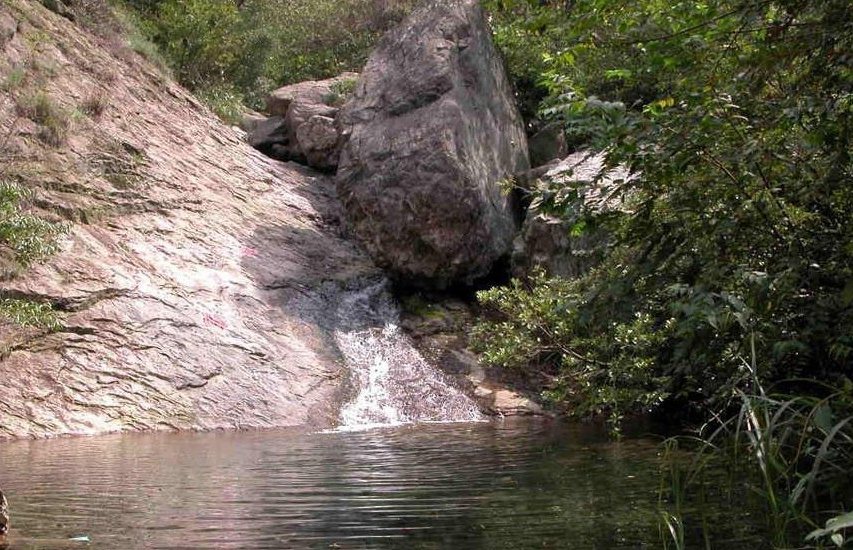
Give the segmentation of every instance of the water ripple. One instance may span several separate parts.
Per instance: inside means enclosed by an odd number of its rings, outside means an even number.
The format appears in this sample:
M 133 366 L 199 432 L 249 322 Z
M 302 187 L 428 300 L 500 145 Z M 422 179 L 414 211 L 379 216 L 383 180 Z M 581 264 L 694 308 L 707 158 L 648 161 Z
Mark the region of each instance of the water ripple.
M 537 548 L 660 548 L 657 527 L 657 450 L 654 441 L 644 440 L 612 444 L 597 430 L 542 422 L 439 424 L 361 432 L 309 434 L 280 431 L 233 433 L 135 435 L 0 443 L 0 483 L 12 503 L 13 519 L 9 548 L 81 548 L 67 539 L 84 534 L 92 540 L 85 548 L 125 549 L 148 548 L 453 548 L 468 549 Z

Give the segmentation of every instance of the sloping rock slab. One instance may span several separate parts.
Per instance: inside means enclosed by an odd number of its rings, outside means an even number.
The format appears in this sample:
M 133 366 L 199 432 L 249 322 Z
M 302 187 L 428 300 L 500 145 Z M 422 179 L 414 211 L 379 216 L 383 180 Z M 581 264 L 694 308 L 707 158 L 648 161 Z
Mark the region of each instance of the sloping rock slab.
M 19 327 L 0 319 L 0 437 L 34 437 L 130 430 L 245 428 L 333 425 L 342 366 L 315 304 L 335 301 L 334 292 L 378 273 L 368 258 L 338 236 L 336 205 L 332 184 L 316 173 L 272 161 L 246 145 L 236 131 L 222 125 L 187 92 L 157 74 L 151 66 L 134 55 L 115 56 L 69 22 L 29 1 L 0 5 L 0 11 L 27 23 L 7 42 L 0 58 L 0 81 L 29 54 L 30 43 L 53 44 L 55 74 L 44 91 L 67 109 L 98 92 L 111 98 L 100 118 L 77 120 L 67 145 L 54 149 L 26 135 L 9 99 L 0 93 L 0 126 L 27 163 L 9 163 L 7 175 L 25 172 L 42 214 L 66 217 L 71 225 L 58 254 L 19 278 L 0 282 L 2 295 L 53 304 L 62 319 L 62 327 L 53 332 Z M 115 159 L 121 150 L 133 151 L 134 177 L 117 178 Z
M 526 138 L 500 58 L 494 46 L 483 11 L 473 0 L 439 0 L 415 12 L 406 22 L 383 38 L 371 56 L 357 84 L 354 95 L 337 117 L 347 141 L 343 147 L 336 181 L 346 214 L 347 231 L 358 238 L 376 261 L 398 279 L 409 284 L 442 287 L 456 283 L 467 283 L 486 274 L 498 259 L 508 254 L 516 228 L 508 199 L 501 194 L 498 181 L 528 168 Z

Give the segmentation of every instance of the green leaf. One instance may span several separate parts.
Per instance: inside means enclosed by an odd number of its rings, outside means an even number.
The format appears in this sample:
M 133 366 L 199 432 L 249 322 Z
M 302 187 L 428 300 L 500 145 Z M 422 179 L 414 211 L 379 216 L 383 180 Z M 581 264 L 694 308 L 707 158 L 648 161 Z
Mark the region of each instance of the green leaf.
M 826 528 L 837 531 L 839 530 L 853 527 L 853 512 L 849 512 L 849 513 L 829 519 L 826 523 Z

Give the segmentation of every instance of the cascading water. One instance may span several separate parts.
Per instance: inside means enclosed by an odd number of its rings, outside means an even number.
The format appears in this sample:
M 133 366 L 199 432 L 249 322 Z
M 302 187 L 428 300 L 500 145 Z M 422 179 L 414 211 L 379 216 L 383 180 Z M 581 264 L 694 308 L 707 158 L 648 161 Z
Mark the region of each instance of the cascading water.
M 337 311 L 337 327 L 335 340 L 346 361 L 356 393 L 354 398 L 342 408 L 340 418 L 341 429 L 361 429 L 379 426 L 421 422 L 453 422 L 478 421 L 484 419 L 473 401 L 448 382 L 445 375 L 429 364 L 413 346 L 409 338 L 398 327 L 399 315 L 396 305 L 387 289 L 386 281 L 382 281 L 343 296 Z

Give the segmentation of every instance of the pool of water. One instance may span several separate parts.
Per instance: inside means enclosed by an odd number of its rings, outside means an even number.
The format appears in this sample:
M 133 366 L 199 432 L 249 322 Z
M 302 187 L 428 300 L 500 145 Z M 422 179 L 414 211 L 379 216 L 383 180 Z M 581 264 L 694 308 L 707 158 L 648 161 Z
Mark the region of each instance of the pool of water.
M 100 437 L 0 443 L 0 484 L 11 502 L 12 530 L 5 544 L 10 548 L 414 548 L 502 549 L 507 548 L 662 548 L 658 527 L 659 447 L 655 438 L 635 438 L 611 442 L 599 428 L 538 420 L 466 424 L 433 424 L 341 433 L 304 433 L 277 431 L 189 434 L 114 435 Z M 89 542 L 71 542 L 72 537 L 87 537 Z

